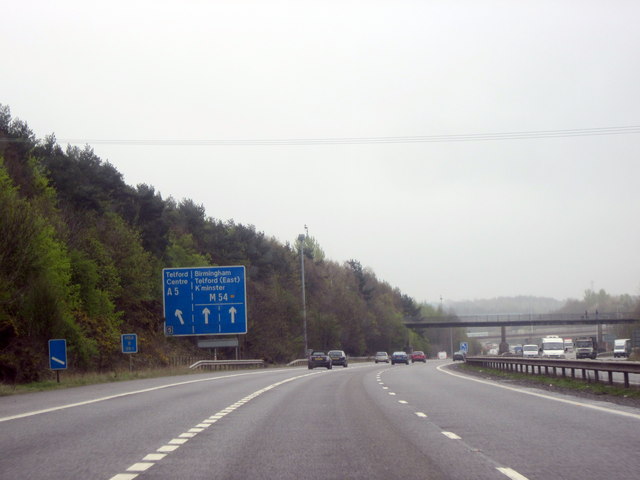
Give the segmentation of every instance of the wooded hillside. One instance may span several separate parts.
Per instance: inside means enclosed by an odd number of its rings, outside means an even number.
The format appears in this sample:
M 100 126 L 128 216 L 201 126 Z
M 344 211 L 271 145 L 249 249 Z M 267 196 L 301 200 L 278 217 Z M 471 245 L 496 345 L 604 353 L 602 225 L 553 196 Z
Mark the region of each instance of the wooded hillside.
M 311 237 L 285 245 L 250 226 L 215 219 L 212 215 L 224 216 L 224 212 L 208 212 L 190 200 L 165 199 L 149 185 L 126 186 L 120 173 L 110 164 L 97 157 L 90 146 L 61 148 L 53 135 L 38 141 L 25 122 L 11 118 L 9 107 L 0 104 L 0 380 L 7 382 L 24 382 L 39 379 L 48 369 L 47 340 L 55 338 L 67 338 L 70 367 L 82 370 L 106 370 L 118 368 L 126 361 L 120 351 L 120 333 L 138 333 L 140 348 L 135 361 L 150 366 L 167 364 L 173 354 L 195 351 L 193 338 L 166 338 L 163 330 L 161 268 L 218 265 L 245 265 L 247 274 L 248 333 L 241 339 L 241 356 L 279 363 L 301 357 L 303 350 L 300 260 L 301 247 L 305 257 L 306 288 L 309 348 L 342 348 L 352 355 L 367 355 L 379 350 L 391 351 L 409 346 L 429 351 L 428 339 L 402 326 L 402 319 L 418 315 L 420 309 L 414 300 L 382 280 L 354 259 L 341 264 L 325 259 L 320 245 Z M 436 314 L 424 305 L 422 314 Z

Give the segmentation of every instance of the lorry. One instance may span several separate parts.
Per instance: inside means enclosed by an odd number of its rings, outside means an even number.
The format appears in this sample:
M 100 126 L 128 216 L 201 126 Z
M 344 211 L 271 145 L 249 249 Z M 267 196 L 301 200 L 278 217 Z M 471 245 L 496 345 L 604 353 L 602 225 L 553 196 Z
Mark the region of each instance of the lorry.
M 542 347 L 541 345 L 542 353 L 541 357 L 550 358 L 565 358 L 565 354 L 564 339 L 556 335 L 548 335 L 542 339 Z
M 585 336 L 576 338 L 574 344 L 574 348 L 576 356 L 576 359 L 580 359 L 587 358 L 596 359 L 597 355 L 597 338 L 594 336 Z
M 628 357 L 631 352 L 631 339 L 615 339 L 614 342 L 614 358 L 621 357 Z

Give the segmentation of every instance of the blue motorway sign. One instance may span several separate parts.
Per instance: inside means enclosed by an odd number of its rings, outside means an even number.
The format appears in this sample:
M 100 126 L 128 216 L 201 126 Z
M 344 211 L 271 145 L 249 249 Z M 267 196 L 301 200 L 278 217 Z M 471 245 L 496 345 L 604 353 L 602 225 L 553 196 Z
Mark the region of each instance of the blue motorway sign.
M 245 266 L 227 266 L 223 267 L 174 268 L 163 269 L 163 291 L 165 326 L 165 334 L 169 336 L 247 334 L 246 287 Z
M 122 353 L 138 353 L 137 340 L 137 334 L 122 334 L 121 339 Z
M 460 342 L 460 351 L 463 351 L 468 353 L 469 348 L 468 343 L 469 342 Z
M 52 339 L 48 341 L 49 349 L 49 368 L 52 370 L 62 370 L 67 368 L 67 356 L 66 339 Z

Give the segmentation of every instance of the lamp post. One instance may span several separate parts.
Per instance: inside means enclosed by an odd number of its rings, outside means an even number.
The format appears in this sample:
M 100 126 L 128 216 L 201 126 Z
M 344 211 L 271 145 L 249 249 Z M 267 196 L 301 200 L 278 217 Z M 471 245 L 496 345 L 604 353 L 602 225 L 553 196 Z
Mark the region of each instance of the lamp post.
M 300 245 L 301 276 L 302 284 L 302 294 L 303 316 L 303 325 L 304 347 L 304 354 L 303 358 L 307 357 L 308 348 L 307 329 L 306 308 L 305 285 L 304 257 L 304 244 L 306 237 L 304 234 L 300 234 L 298 238 Z M 305 224 L 305 229 L 307 228 Z

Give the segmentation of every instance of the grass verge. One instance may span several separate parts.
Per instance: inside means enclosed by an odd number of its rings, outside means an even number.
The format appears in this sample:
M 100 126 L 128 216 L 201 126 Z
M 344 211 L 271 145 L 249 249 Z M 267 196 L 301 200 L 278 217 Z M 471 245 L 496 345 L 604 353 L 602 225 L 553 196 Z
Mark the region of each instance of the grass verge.
M 191 370 L 187 367 L 172 367 L 168 368 L 148 369 L 130 372 L 129 370 L 101 373 L 74 373 L 66 371 L 61 372 L 60 377 L 60 383 L 57 382 L 55 375 L 41 381 L 24 384 L 9 385 L 7 384 L 0 384 L 0 396 L 4 396 L 36 392 L 48 391 L 95 384 L 107 383 L 168 376 L 185 375 L 195 373 L 202 373 L 202 371 L 195 371 Z
M 527 374 L 491 369 L 463 364 L 459 364 L 457 368 L 467 373 L 479 376 L 483 376 L 498 380 L 507 380 L 530 386 L 542 388 L 548 390 L 564 391 L 568 393 L 595 395 L 601 396 L 604 395 L 614 398 L 622 398 L 640 402 L 640 388 L 624 388 L 624 386 L 593 381 L 589 382 L 578 379 L 573 379 L 569 377 L 564 377 Z

